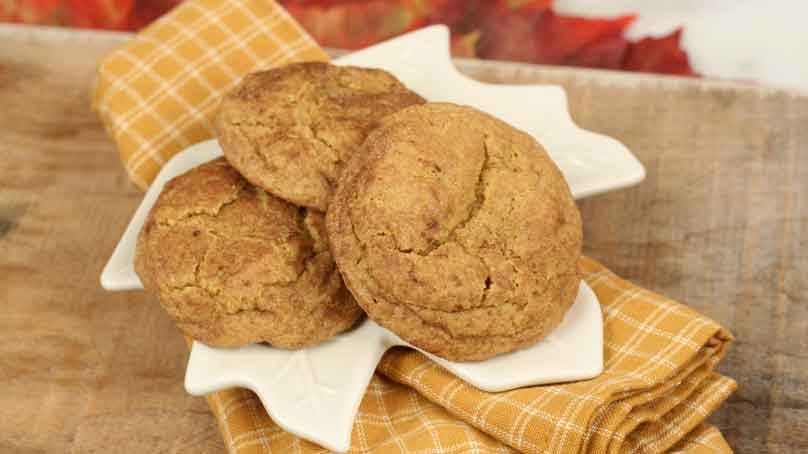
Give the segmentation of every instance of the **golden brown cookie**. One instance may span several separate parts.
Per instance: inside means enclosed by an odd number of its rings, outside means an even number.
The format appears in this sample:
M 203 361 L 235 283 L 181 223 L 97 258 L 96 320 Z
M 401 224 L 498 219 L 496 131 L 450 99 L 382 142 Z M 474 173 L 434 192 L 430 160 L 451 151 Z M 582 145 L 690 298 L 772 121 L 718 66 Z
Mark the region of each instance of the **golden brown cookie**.
M 320 62 L 304 62 L 251 74 L 222 99 L 216 119 L 218 139 L 228 161 L 252 183 L 294 204 L 325 211 L 344 162 L 351 156 L 380 118 L 407 106 L 425 102 L 422 98 L 409 90 L 391 74 L 381 70 L 337 66 Z
M 239 346 L 262 341 L 283 348 L 296 348 L 315 344 L 349 328 L 362 316 L 362 312 L 345 288 L 328 248 L 322 214 L 294 206 L 250 185 L 222 157 L 186 172 L 167 183 L 152 210 L 139 236 L 135 256 L 135 268 L 146 290 L 157 296 L 161 304 L 185 334 L 211 346 Z
M 468 107 L 437 103 L 410 107 L 386 118 L 367 138 L 360 153 L 346 165 L 326 218 L 332 251 L 348 287 L 369 317 L 419 348 L 453 361 L 480 360 L 536 343 L 558 325 L 577 294 L 580 278 L 577 264 L 582 248 L 581 217 L 562 174 L 534 138 L 488 115 Z

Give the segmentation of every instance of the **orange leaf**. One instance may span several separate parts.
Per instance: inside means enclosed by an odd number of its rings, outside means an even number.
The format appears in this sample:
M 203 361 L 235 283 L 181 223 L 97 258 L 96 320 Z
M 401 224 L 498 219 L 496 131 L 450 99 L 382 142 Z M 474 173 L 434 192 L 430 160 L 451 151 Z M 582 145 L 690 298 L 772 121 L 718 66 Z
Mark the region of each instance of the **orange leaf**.
M 480 35 L 479 30 L 461 35 L 452 36 L 451 43 L 451 53 L 454 57 L 469 58 L 474 58 L 477 56 L 476 52 L 476 48 Z

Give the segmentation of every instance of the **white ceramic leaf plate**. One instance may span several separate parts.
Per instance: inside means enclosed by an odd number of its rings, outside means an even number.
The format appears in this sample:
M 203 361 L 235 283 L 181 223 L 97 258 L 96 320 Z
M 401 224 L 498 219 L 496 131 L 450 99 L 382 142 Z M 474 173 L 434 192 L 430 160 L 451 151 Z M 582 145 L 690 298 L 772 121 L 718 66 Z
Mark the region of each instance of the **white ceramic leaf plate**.
M 256 345 L 235 349 L 215 349 L 197 342 L 193 344 L 186 373 L 185 386 L 189 393 L 198 395 L 236 386 L 248 388 L 256 393 L 274 421 L 286 430 L 334 451 L 345 452 L 349 447 L 353 421 L 366 387 L 383 353 L 392 346 L 407 344 L 391 332 L 368 320 L 355 329 L 316 347 L 293 351 L 275 349 L 266 345 Z M 382 68 L 394 74 L 411 88 L 431 101 L 444 101 L 471 105 L 498 117 L 534 136 L 545 148 L 564 173 L 575 197 L 579 198 L 635 184 L 645 177 L 645 169 L 625 146 L 612 138 L 581 129 L 574 124 L 568 112 L 565 92 L 561 87 L 544 85 L 491 85 L 471 80 L 458 72 L 450 61 L 448 29 L 434 25 L 337 59 L 336 64 Z M 602 321 L 599 302 L 591 289 L 582 281 L 575 302 L 562 323 L 544 340 L 529 348 L 477 363 L 453 363 L 428 355 L 441 366 L 480 389 L 495 392 L 531 385 L 553 383 L 591 378 L 602 372 Z M 151 208 L 165 183 L 173 177 L 223 154 L 217 142 L 210 140 L 192 146 L 174 156 L 162 169 L 144 197 L 102 273 L 101 282 L 104 288 L 111 291 L 143 289 L 133 267 L 134 248 L 137 236 Z

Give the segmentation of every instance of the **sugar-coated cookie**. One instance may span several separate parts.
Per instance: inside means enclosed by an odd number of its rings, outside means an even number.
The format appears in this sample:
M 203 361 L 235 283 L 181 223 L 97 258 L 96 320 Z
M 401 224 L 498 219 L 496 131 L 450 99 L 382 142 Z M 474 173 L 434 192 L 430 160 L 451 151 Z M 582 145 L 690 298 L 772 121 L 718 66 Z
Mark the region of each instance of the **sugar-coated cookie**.
M 575 299 L 580 281 L 578 265 L 582 244 L 581 217 L 563 175 L 541 146 L 530 136 L 493 117 L 469 107 L 436 103 L 410 107 L 384 118 L 363 144 L 363 149 L 346 165 L 326 217 L 331 248 L 346 284 L 369 317 L 418 347 L 452 361 L 481 360 L 533 344 L 554 330 Z
M 219 142 L 227 159 L 247 180 L 273 194 L 297 205 L 325 211 L 344 163 L 357 150 L 367 134 L 381 118 L 402 108 L 425 101 L 408 89 L 392 75 L 382 70 L 340 66 L 319 62 L 304 62 L 250 74 L 221 101 L 215 122 Z
M 152 293 L 185 334 L 211 346 L 238 346 L 265 341 L 280 348 L 297 348 L 319 343 L 353 326 L 363 314 L 344 286 L 327 245 L 322 214 L 294 206 L 255 187 L 242 178 L 222 157 L 190 170 L 168 182 L 155 204 L 139 236 L 136 249 L 135 268 L 146 290 Z

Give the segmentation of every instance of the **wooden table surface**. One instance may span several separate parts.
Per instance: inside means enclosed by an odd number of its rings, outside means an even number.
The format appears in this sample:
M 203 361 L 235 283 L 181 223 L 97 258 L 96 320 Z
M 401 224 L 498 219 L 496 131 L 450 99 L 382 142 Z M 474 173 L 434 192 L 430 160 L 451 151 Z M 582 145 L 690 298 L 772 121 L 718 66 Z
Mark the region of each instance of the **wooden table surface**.
M 609 134 L 625 142 L 647 167 L 648 177 L 641 185 L 581 201 L 586 252 L 628 279 L 691 305 L 727 326 L 738 339 L 719 369 L 738 380 L 741 389 L 711 418 L 738 452 L 808 452 L 808 158 L 808 97 L 746 86 L 691 80 L 495 63 L 459 62 L 462 71 L 487 81 L 560 83 L 567 88 L 573 117 L 585 128 Z M 187 350 L 179 333 L 153 300 L 141 292 L 107 293 L 98 284 L 98 275 L 142 194 L 126 180 L 113 146 L 89 106 L 89 89 L 97 60 L 125 36 L 40 31 L 8 33 L 0 30 L 0 379 L 0 452 L 221 452 L 224 448 L 203 399 L 186 395 L 182 383 Z

